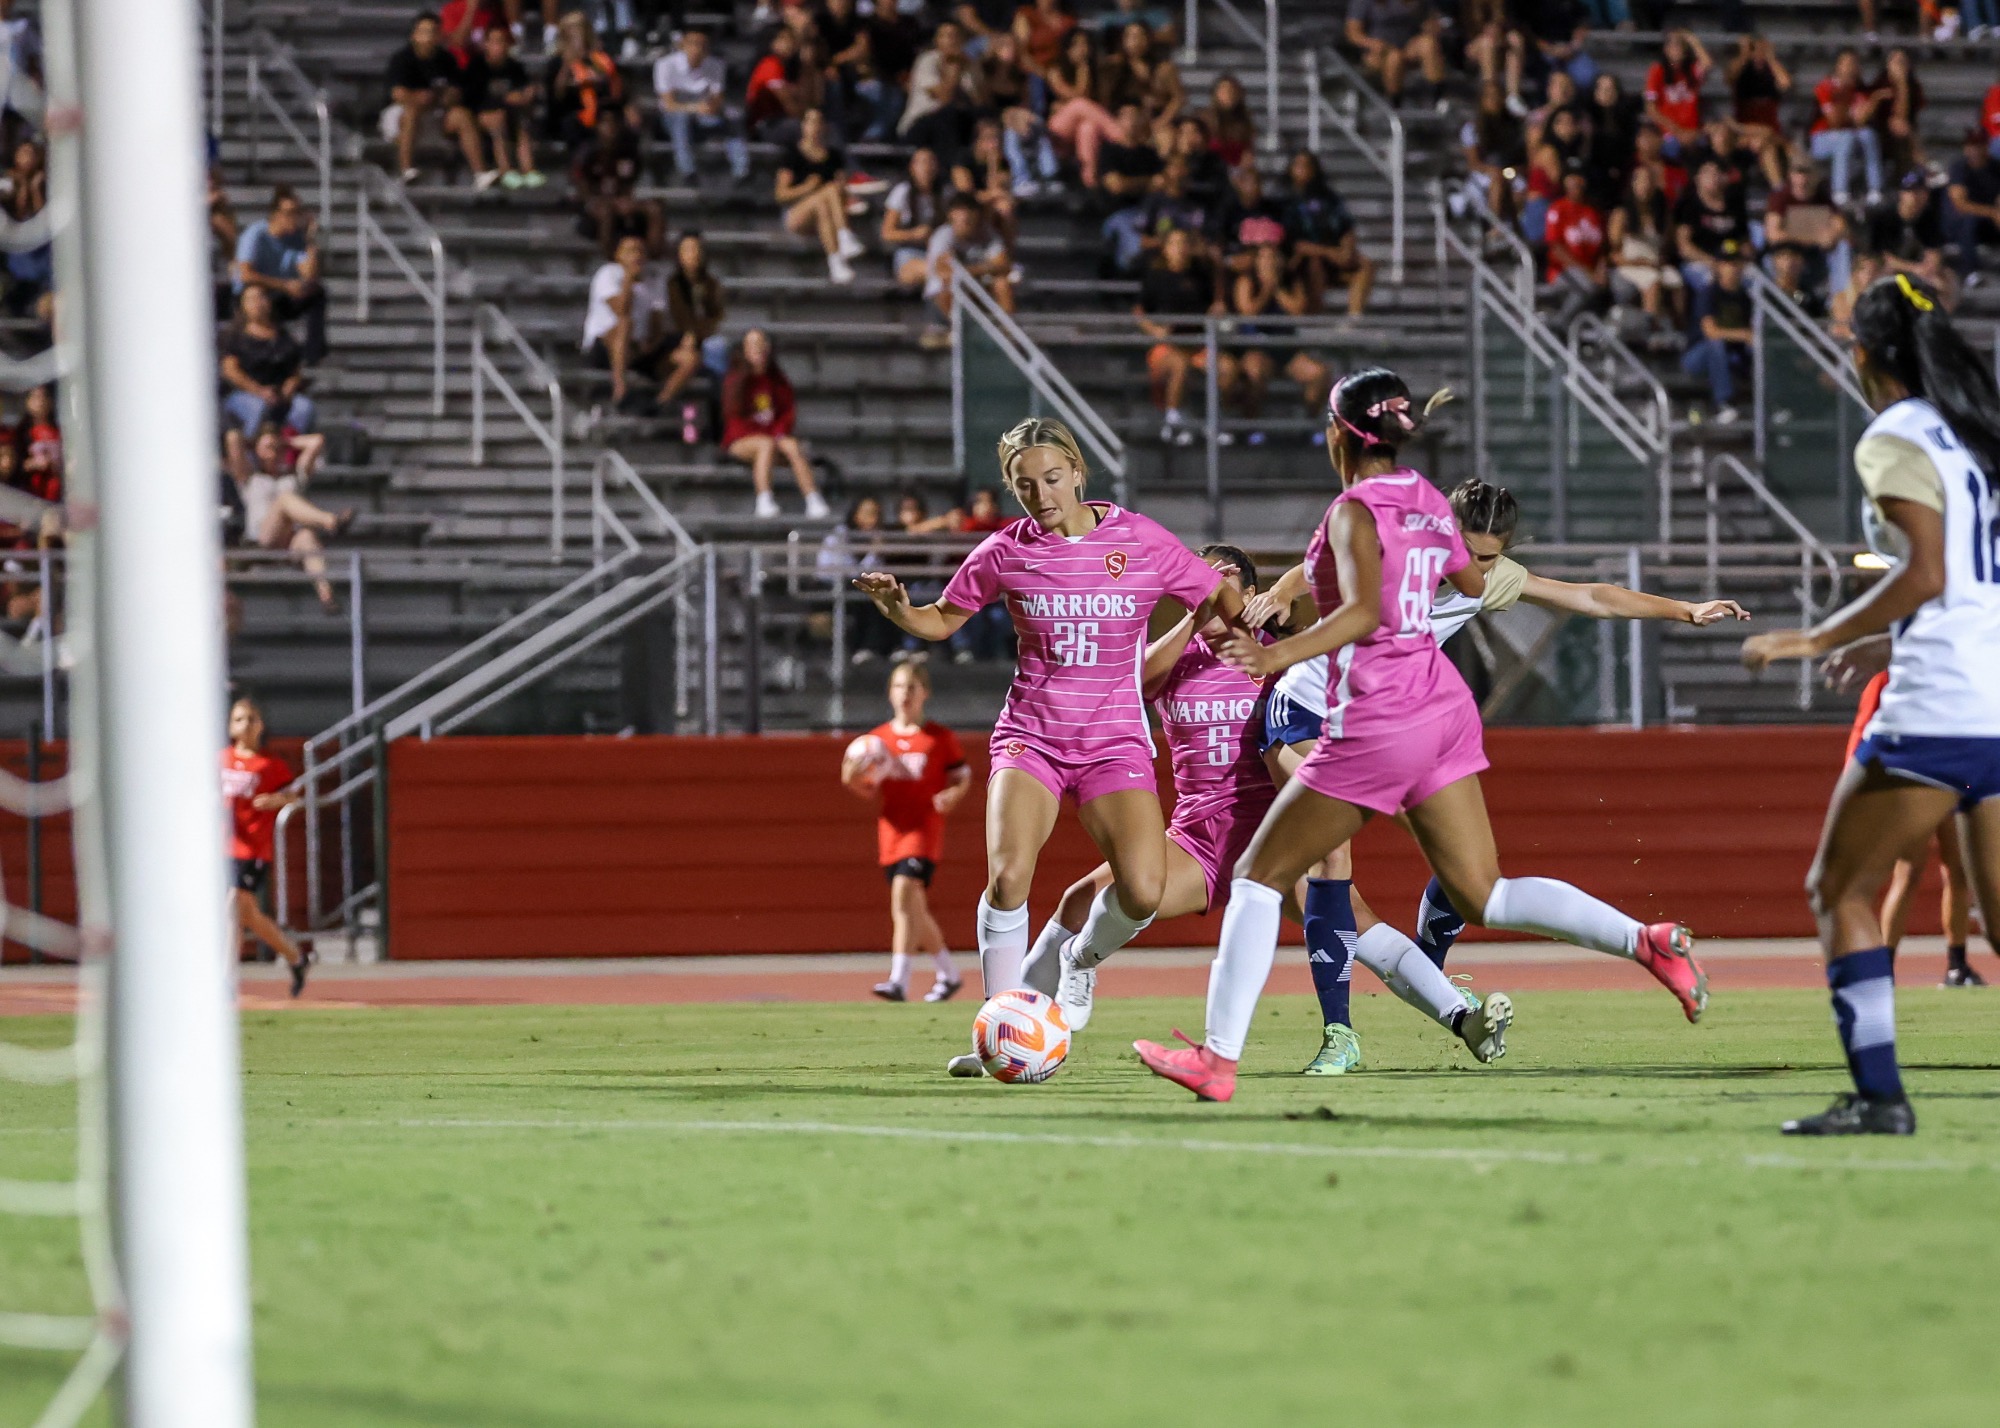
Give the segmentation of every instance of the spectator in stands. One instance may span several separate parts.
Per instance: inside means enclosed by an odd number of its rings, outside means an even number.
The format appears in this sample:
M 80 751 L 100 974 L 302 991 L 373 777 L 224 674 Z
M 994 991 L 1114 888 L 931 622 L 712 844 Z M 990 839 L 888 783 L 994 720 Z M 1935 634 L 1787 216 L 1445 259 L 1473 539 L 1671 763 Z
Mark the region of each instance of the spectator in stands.
M 1010 31 L 992 34 L 981 62 L 982 82 L 990 109 L 999 114 L 1002 126 L 1002 140 L 1015 180 L 1015 195 L 1020 198 L 1034 198 L 1046 185 L 1059 189 L 1060 165 L 1041 116 L 1031 106 L 1030 75 L 1020 62 L 1019 43 Z M 1030 145 L 1034 153 L 1032 167 L 1029 158 Z
M 1160 151 L 1150 140 L 1144 110 L 1137 104 L 1128 104 L 1118 112 L 1119 131 L 1116 137 L 1103 145 L 1099 152 L 1099 189 L 1106 199 L 1120 206 L 1135 206 L 1142 202 L 1165 167 Z
M 799 35 L 790 26 L 781 26 L 771 35 L 766 52 L 752 70 L 746 89 L 745 117 L 751 135 L 783 143 L 795 134 L 804 113 L 823 104 L 823 87 L 819 67 L 801 64 Z
M 1944 258 L 1946 235 L 1942 203 L 1931 190 L 1926 172 L 1913 170 L 1901 177 L 1894 199 L 1870 212 L 1868 219 L 1868 245 L 1890 273 L 1907 273 L 1942 291 L 1946 290 Z
M 1769 255 L 1771 281 L 1776 288 L 1787 297 L 1807 316 L 1816 320 L 1825 316 L 1826 304 L 1814 284 L 1809 280 L 1807 261 L 1802 251 L 1793 245 L 1773 250 Z
M 1597 75 L 1597 66 L 1587 52 L 1589 25 L 1582 6 L 1575 0 L 1537 0 L 1532 4 L 1521 6 L 1521 19 L 1533 51 L 1525 55 L 1528 70 L 1549 74 L 1566 74 L 1580 91 L 1590 85 Z
M 1257 248 L 1264 245 L 1283 245 L 1286 240 L 1281 203 L 1265 195 L 1260 174 L 1253 159 L 1240 164 L 1231 176 L 1231 190 L 1210 214 L 1207 232 L 1211 247 L 1223 265 L 1225 282 L 1250 269 Z
M 1663 153 L 1669 160 L 1682 161 L 1685 149 L 1693 146 L 1701 127 L 1701 87 L 1712 65 L 1708 53 L 1691 31 L 1673 30 L 1664 35 L 1660 57 L 1648 70 L 1644 88 L 1645 118 L 1661 133 Z
M 1981 127 L 1985 136 L 1990 156 L 2000 160 L 2000 82 L 1996 82 L 1986 92 L 1981 105 Z
M 5 184 L 4 206 L 7 215 L 19 224 L 43 211 L 47 201 L 47 176 L 42 146 L 33 140 L 23 140 L 14 146 L 12 166 L 0 181 Z M 35 247 L 6 253 L 6 268 L 10 283 L 6 298 L 6 309 L 17 317 L 26 314 L 41 297 L 53 290 L 54 275 L 52 243 L 43 243 Z
M 1981 242 L 2000 242 L 2000 169 L 1987 149 L 1981 130 L 1971 129 L 1963 137 L 1960 156 L 1952 165 L 1948 173 L 1947 204 L 1944 215 L 1945 235 L 1954 248 L 1954 268 L 1966 287 L 1978 286 L 1983 280 L 1978 249 Z
M 1725 71 L 1733 96 L 1733 118 L 1747 141 L 1760 149 L 1781 149 L 1784 138 L 1782 103 L 1793 87 L 1792 75 L 1778 57 L 1768 37 L 1753 34 L 1739 35 L 1738 46 Z
M 639 140 L 621 107 L 609 106 L 597 112 L 595 134 L 575 151 L 570 177 L 579 211 L 578 232 L 596 241 L 604 255 L 611 259 L 623 238 L 640 237 L 649 256 L 661 252 L 665 234 L 665 215 L 662 203 L 637 197 L 636 189 L 643 172 L 643 155 Z
M 440 7 L 439 21 L 443 42 L 462 65 L 470 63 L 472 56 L 483 48 L 485 36 L 496 29 L 507 31 L 513 37 L 510 21 L 518 25 L 521 9 L 520 0 L 511 0 L 511 14 L 505 13 L 498 0 L 446 0 Z
M 988 116 L 975 123 L 971 146 L 953 160 L 950 177 L 952 193 L 970 197 L 979 203 L 989 224 L 1011 251 L 1017 241 L 1018 229 L 1014 193 L 1016 177 L 1006 153 L 999 121 Z
M 1228 188 L 1228 168 L 1212 145 L 1206 121 L 1198 116 L 1184 114 L 1175 128 L 1173 142 L 1166 155 L 1183 159 L 1187 167 L 1187 191 L 1194 200 L 1206 206 L 1219 202 Z
M 1014 312 L 1016 270 L 1011 252 L 976 199 L 958 195 L 947 204 L 946 221 L 933 232 L 927 247 L 929 270 L 923 293 L 947 320 L 952 310 L 951 274 L 955 267 L 986 290 L 1003 312 Z M 949 329 L 936 325 L 923 336 L 926 347 L 949 346 Z
M 1616 75 L 1604 70 L 1593 81 L 1588 102 L 1581 111 L 1587 136 L 1585 163 L 1592 203 L 1605 212 L 1621 202 L 1631 170 L 1640 122 L 1639 106 L 1624 91 Z
M 825 519 L 830 512 L 818 488 L 803 445 L 795 435 L 796 407 L 794 389 L 778 363 L 770 338 L 761 328 L 751 328 L 745 335 L 724 382 L 722 404 L 724 427 L 721 446 L 728 456 L 751 467 L 757 518 L 775 518 L 781 513 L 772 490 L 772 475 L 777 459 L 786 460 L 804 500 L 807 519 Z
M 1683 279 L 1670 259 L 1673 241 L 1667 202 L 1654 169 L 1637 165 L 1629 175 L 1624 201 L 1611 213 L 1606 234 L 1612 259 L 1612 293 L 1621 302 L 1637 301 L 1659 330 L 1677 323 Z
M 670 330 L 675 334 L 667 359 L 668 373 L 657 401 L 663 406 L 674 400 L 698 371 L 706 369 L 719 381 L 726 375 L 730 359 L 729 342 L 719 333 L 727 311 L 724 287 L 708 266 L 705 245 L 700 233 L 684 232 L 676 246 L 677 267 L 665 285 Z
M 477 128 L 462 95 L 463 71 L 458 61 L 442 43 L 437 15 L 427 11 L 419 14 L 411 26 L 409 41 L 390 59 L 387 76 L 398 145 L 398 165 L 404 184 L 414 183 L 420 174 L 415 165 L 415 148 L 420 124 L 428 117 L 435 117 L 442 135 L 457 142 L 473 174 L 482 172 Z
M 630 373 L 637 372 L 656 378 L 670 344 L 664 316 L 664 293 L 646 274 L 647 250 L 642 238 L 628 236 L 618 241 L 611 260 L 601 265 L 591 279 L 581 346 L 592 367 L 610 371 L 612 403 L 621 408 L 628 402 Z
M 226 440 L 233 439 L 231 468 L 244 475 L 245 441 L 268 421 L 298 432 L 311 432 L 315 424 L 314 402 L 303 393 L 305 381 L 301 348 L 272 318 L 269 294 L 263 288 L 247 287 L 239 297 L 239 316 L 218 343 L 220 374 L 230 389 L 223 399 L 223 409 L 236 429 L 226 433 Z
M 602 46 L 587 16 L 582 11 L 569 11 L 557 23 L 558 41 L 545 81 L 548 132 L 551 139 L 573 153 L 593 140 L 600 132 L 600 121 L 604 113 L 625 110 L 627 90 L 617 63 Z
M 1060 57 L 1041 72 L 1051 97 L 1047 126 L 1050 136 L 1073 152 L 1085 187 L 1097 188 L 1101 145 L 1118 139 L 1123 131 L 1117 120 L 1098 102 L 1099 66 L 1094 39 L 1088 30 L 1071 30 Z
M 1726 249 L 1740 256 L 1748 254 L 1750 235 L 1746 214 L 1730 202 L 1721 166 L 1709 159 L 1696 169 L 1694 183 L 1674 211 L 1675 236 L 1682 276 L 1691 292 L 1698 294 L 1714 281 L 1715 261 Z
M 890 274 L 900 287 L 913 291 L 922 288 L 930 274 L 927 247 L 934 231 L 943 221 L 947 196 L 937 155 L 928 148 L 919 148 L 910 157 L 906 178 L 891 189 L 884 206 L 880 232 L 881 241 L 891 251 Z
M 1208 245 L 1204 236 L 1209 210 L 1188 193 L 1186 184 L 1187 162 L 1176 154 L 1167 164 L 1140 204 L 1108 219 L 1105 231 L 1112 241 L 1112 262 L 1115 272 L 1128 275 L 1148 265 L 1174 231 L 1187 234 L 1197 257 L 1208 257 Z
M 1920 117 L 1926 103 L 1923 85 L 1914 73 L 1909 52 L 1900 46 L 1889 50 L 1884 57 L 1882 69 L 1868 87 L 1870 95 L 1880 95 L 1880 103 L 1872 118 L 1880 146 L 1891 172 L 1904 172 L 1924 165 L 1924 153 L 1919 129 Z
M 1855 304 L 1863 292 L 1883 274 L 1883 264 L 1874 254 L 1864 252 L 1856 255 L 1853 261 L 1848 284 L 1834 293 L 1828 304 L 1829 331 L 1839 341 L 1850 344 L 1853 340 L 1852 317 Z
M 1857 149 L 1863 158 L 1867 188 L 1866 202 L 1871 206 L 1881 201 L 1882 160 L 1879 136 L 1871 124 L 1875 113 L 1887 96 L 1881 93 L 1872 94 L 1863 86 L 1859 58 L 1853 49 L 1840 50 L 1831 73 L 1814 88 L 1816 112 L 1809 131 L 1808 146 L 1811 158 L 1829 165 L 1833 200 L 1837 206 L 1846 207 L 1851 198 L 1851 171 Z
M 256 433 L 251 470 L 238 486 L 245 513 L 244 543 L 267 550 L 290 550 L 312 581 L 319 602 L 328 614 L 340 613 L 326 571 L 323 537 L 339 536 L 351 526 L 355 514 L 351 508 L 335 514 L 311 503 L 302 492 L 310 471 L 287 470 L 288 448 L 276 426 L 267 424 Z
M 1476 71 L 1482 91 L 1489 86 L 1499 88 L 1504 111 L 1517 118 L 1523 118 L 1529 112 L 1522 91 L 1528 41 L 1518 26 L 1510 22 L 1505 6 L 1494 0 L 1478 14 L 1468 7 L 1465 30 L 1470 37 L 1465 46 L 1465 61 Z
M 1256 141 L 1256 128 L 1249 111 L 1243 86 L 1233 75 L 1225 74 L 1217 79 L 1211 89 L 1211 102 L 1201 117 L 1209 133 L 1209 145 L 1226 168 L 1232 169 L 1241 163 L 1245 156 L 1254 152 Z
M 12 483 L 45 501 L 60 502 L 63 498 L 64 450 L 62 433 L 57 418 L 53 384 L 42 384 L 28 390 L 23 400 L 22 416 L 12 433 L 16 473 Z
M 1565 333 L 1578 316 L 1602 306 L 1609 297 L 1609 272 L 1605 249 L 1607 232 L 1604 218 L 1589 201 L 1587 178 L 1580 163 L 1573 163 L 1565 169 L 1561 196 L 1551 203 L 1546 214 L 1543 238 L 1546 255 L 1546 295 L 1559 304 L 1549 323 L 1558 333 Z
M 1375 271 L 1372 261 L 1359 249 L 1358 232 L 1344 200 L 1325 177 L 1316 155 L 1303 149 L 1292 156 L 1287 169 L 1287 188 L 1282 207 L 1282 221 L 1290 245 L 1291 265 L 1303 280 L 1308 314 L 1323 311 L 1328 290 L 1345 290 L 1348 317 L 1359 318 L 1365 311 Z
M 502 23 L 486 28 L 479 47 L 464 73 L 465 94 L 484 144 L 491 147 L 492 165 L 478 164 L 476 186 L 484 190 L 497 181 L 510 189 L 541 187 L 547 180 L 537 168 L 531 132 L 531 122 L 538 91 L 524 64 L 513 54 L 513 33 Z
M 240 294 L 247 287 L 258 287 L 268 294 L 274 319 L 282 323 L 304 318 L 303 359 L 309 366 L 326 356 L 326 293 L 320 282 L 320 252 L 301 201 L 291 188 L 281 185 L 274 189 L 269 214 L 245 228 L 238 242 L 232 273 L 234 291 Z
M 1441 102 L 1445 70 L 1441 39 L 1442 23 L 1431 0 L 1348 0 L 1344 33 L 1347 43 L 1356 50 L 1366 71 L 1378 77 L 1390 105 L 1402 105 L 1406 70 L 1414 64 L 1431 87 L 1433 99 Z
M 1462 127 L 1460 139 L 1472 189 L 1502 222 L 1510 221 L 1518 211 L 1518 192 L 1524 187 L 1527 158 L 1525 136 L 1519 119 L 1507 109 L 1505 92 L 1498 83 L 1483 84 L 1474 116 Z
M 1714 281 L 1696 292 L 1692 303 L 1695 338 L 1682 356 L 1683 371 L 1706 379 L 1713 405 L 1712 421 L 1722 426 L 1734 422 L 1738 416 L 1732 404 L 1737 384 L 1749 370 L 1754 339 L 1751 300 L 1743 285 L 1742 253 L 1733 247 L 1718 254 L 1714 263 Z
M 894 132 L 903 106 L 903 96 L 882 56 L 875 54 L 878 30 L 869 17 L 859 14 L 856 0 L 824 0 L 811 15 L 816 32 L 826 47 L 826 113 L 837 135 L 867 142 L 883 142 Z
M 1022 63 L 1030 74 L 1046 82 L 1047 71 L 1058 63 L 1065 51 L 1066 42 L 1078 23 L 1063 6 L 1063 0 L 1032 0 L 1015 11 L 1012 25 L 1013 33 L 1020 47 Z M 1039 107 L 1052 111 L 1053 101 L 1046 98 Z
M 1296 327 L 1283 319 L 1304 316 L 1310 309 L 1310 298 L 1303 281 L 1287 265 L 1282 248 L 1267 242 L 1254 248 L 1249 268 L 1234 279 L 1232 308 L 1240 335 L 1285 339 L 1295 333 Z M 1327 367 L 1302 349 L 1251 347 L 1240 354 L 1239 410 L 1242 416 L 1254 422 L 1261 416 L 1268 386 L 1281 364 L 1286 377 L 1297 384 L 1308 418 L 1324 418 L 1323 405 L 1331 382 Z M 1263 433 L 1253 429 L 1248 437 L 1251 445 L 1262 444 Z M 1322 423 L 1315 421 L 1315 433 L 1323 443 Z
M 1722 171 L 1724 187 L 1729 202 L 1735 207 L 1746 208 L 1749 183 L 1752 174 L 1762 168 L 1768 187 L 1783 187 L 1784 180 L 1782 151 L 1775 149 L 1760 151 L 1748 143 L 1731 120 L 1723 116 L 1715 116 L 1704 127 L 1701 138 L 1688 155 L 1688 166 L 1696 170 L 1705 162 L 1714 162 Z
M 1564 166 L 1560 151 L 1552 144 L 1545 142 L 1532 148 L 1521 211 L 1517 226 L 1521 236 L 1531 242 L 1539 242 L 1545 226 L 1548 209 L 1560 196 Z
M 911 72 L 909 96 L 897 128 L 904 142 L 929 148 L 942 153 L 955 153 L 968 145 L 975 121 L 986 102 L 983 69 L 965 51 L 963 30 L 948 20 L 937 27 L 931 47 L 920 53 Z
M 1217 270 L 1196 256 L 1193 237 L 1186 229 L 1177 229 L 1168 234 L 1156 262 L 1145 272 L 1135 313 L 1141 331 L 1155 341 L 1145 358 L 1156 402 L 1164 411 L 1160 440 L 1182 448 L 1191 445 L 1195 437 L 1181 410 L 1189 374 L 1206 370 L 1203 323 L 1171 319 L 1224 315 Z M 1238 375 L 1234 354 L 1219 352 L 1217 367 L 1218 394 L 1225 401 L 1233 394 Z
M 963 514 L 954 508 L 935 516 L 929 515 L 927 503 L 921 493 L 914 489 L 907 489 L 898 496 L 895 528 L 899 533 L 910 536 L 923 536 L 939 534 L 958 529 Z
M 1834 293 L 1846 286 L 1849 247 L 1846 217 L 1832 203 L 1826 184 L 1808 160 L 1793 164 L 1782 187 L 1774 189 L 1768 194 L 1763 228 L 1767 253 L 1794 252 L 1803 264 L 1808 284 Z
M 1107 47 L 1115 46 L 1124 30 L 1132 24 L 1144 25 L 1156 45 L 1169 46 L 1178 39 L 1177 20 L 1182 12 L 1181 6 L 1151 3 L 1147 0 L 1115 0 L 1112 5 L 1091 21 Z
M 855 275 L 849 261 L 865 250 L 848 225 L 847 161 L 844 152 L 829 142 L 825 115 L 817 109 L 805 111 L 798 140 L 780 156 L 773 195 L 784 208 L 783 223 L 788 233 L 817 237 L 827 258 L 829 276 L 836 285 L 853 283 Z
M 1177 64 L 1159 52 L 1152 30 L 1142 22 L 1126 23 L 1117 33 L 1116 50 L 1101 65 L 1097 98 L 1107 112 L 1118 114 L 1128 105 L 1136 105 L 1146 114 L 1154 143 L 1166 143 L 1185 103 L 1185 94 Z
M 722 59 L 711 53 L 708 34 L 692 27 L 682 33 L 680 48 L 660 58 L 654 66 L 653 83 L 661 120 L 673 148 L 676 174 L 684 183 L 697 177 L 696 133 L 721 139 L 733 181 L 741 182 L 749 175 L 750 161 L 741 113 L 732 112 L 726 103 L 726 71 Z
M 883 522 L 880 498 L 870 494 L 854 498 L 841 522 L 825 536 L 815 564 L 819 571 L 833 575 L 836 585 L 845 586 L 847 574 L 881 567 Z M 884 616 L 871 600 L 845 600 L 850 664 L 861 666 L 887 657 L 902 647 L 903 633 Z

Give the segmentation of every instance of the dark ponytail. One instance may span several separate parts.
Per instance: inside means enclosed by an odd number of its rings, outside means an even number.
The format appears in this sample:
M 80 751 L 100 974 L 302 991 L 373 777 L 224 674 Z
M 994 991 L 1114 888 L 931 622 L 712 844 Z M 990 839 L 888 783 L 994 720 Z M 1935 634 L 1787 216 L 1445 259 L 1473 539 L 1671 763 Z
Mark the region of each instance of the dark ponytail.
M 1468 478 L 1451 491 L 1448 498 L 1463 533 L 1496 536 L 1510 542 L 1520 521 L 1518 502 L 1507 488 L 1493 485 L 1476 478 Z
M 1212 562 L 1219 558 L 1236 570 L 1240 580 L 1247 590 L 1253 591 L 1262 588 L 1255 563 L 1249 555 L 1239 547 L 1227 543 L 1215 542 L 1204 545 L 1196 551 L 1197 556 L 1205 562 Z
M 1401 446 L 1418 434 L 1433 411 L 1454 398 L 1448 387 L 1433 394 L 1419 411 L 1414 411 L 1410 390 L 1404 380 L 1392 370 L 1376 367 L 1349 374 L 1336 383 L 1328 397 L 1328 423 L 1356 441 L 1365 454 L 1385 453 L 1393 457 Z
M 1874 367 L 1935 407 L 1995 490 L 2000 494 L 2000 397 L 1992 370 L 1950 321 L 1933 289 L 1903 273 L 1873 282 L 1854 305 L 1853 324 L 1856 340 Z

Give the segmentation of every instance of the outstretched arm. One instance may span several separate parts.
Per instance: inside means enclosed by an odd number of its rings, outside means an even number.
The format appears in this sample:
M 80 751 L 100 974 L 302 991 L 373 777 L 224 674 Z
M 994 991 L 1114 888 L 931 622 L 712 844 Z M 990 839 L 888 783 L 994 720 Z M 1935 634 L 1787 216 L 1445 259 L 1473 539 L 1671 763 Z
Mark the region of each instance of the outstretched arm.
M 973 614 L 939 601 L 920 607 L 911 606 L 907 590 L 895 576 L 879 572 L 870 572 L 854 578 L 853 585 L 869 597 L 885 617 L 906 633 L 930 642 L 944 641 L 959 630 Z
M 1329 518 L 1328 531 L 1344 602 L 1304 631 L 1266 646 L 1248 634 L 1233 631 L 1218 643 L 1218 651 L 1229 664 L 1259 679 L 1365 638 L 1381 624 L 1381 551 L 1373 516 L 1357 503 L 1340 503 Z
M 1884 517 L 1907 537 L 1909 556 L 1882 581 L 1810 630 L 1775 631 L 1746 639 L 1740 656 L 1745 666 L 1756 672 L 1776 660 L 1814 658 L 1862 639 L 1883 633 L 1944 592 L 1945 584 L 1944 522 L 1941 512 L 1905 498 L 1893 497 L 1880 500 Z
M 1594 619 L 1640 619 L 1684 622 L 1702 627 L 1730 617 L 1746 621 L 1751 617 L 1736 601 L 1722 600 L 1692 603 L 1646 593 L 1607 583 L 1584 584 L 1555 580 L 1530 573 L 1520 598 L 1536 605 Z

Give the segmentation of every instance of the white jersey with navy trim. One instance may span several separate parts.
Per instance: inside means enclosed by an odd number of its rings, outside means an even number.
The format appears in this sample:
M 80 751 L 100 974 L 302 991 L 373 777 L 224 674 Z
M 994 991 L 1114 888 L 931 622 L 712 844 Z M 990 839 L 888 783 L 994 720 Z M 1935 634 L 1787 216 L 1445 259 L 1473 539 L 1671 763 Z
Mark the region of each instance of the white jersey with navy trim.
M 2000 502 L 1986 476 L 1935 408 L 1922 399 L 1906 399 L 1878 414 L 1861 439 L 1890 438 L 1892 454 L 1907 445 L 1903 471 L 1927 458 L 1941 491 L 1946 563 L 1944 591 L 1892 630 L 1892 657 L 1878 712 L 1865 732 L 1869 736 L 2000 737 Z M 1904 493 L 1894 481 L 1868 482 L 1871 497 Z

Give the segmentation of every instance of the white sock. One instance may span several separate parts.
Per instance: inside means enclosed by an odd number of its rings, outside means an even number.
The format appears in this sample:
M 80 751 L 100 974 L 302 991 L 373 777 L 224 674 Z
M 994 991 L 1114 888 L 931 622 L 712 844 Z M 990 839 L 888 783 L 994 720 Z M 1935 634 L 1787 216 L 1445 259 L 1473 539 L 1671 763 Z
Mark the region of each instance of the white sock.
M 1061 925 L 1053 916 L 1037 936 L 1021 971 L 1023 984 L 1047 996 L 1055 996 L 1061 972 L 1059 951 L 1062 945 L 1075 935 L 1074 931 Z
M 950 982 L 958 979 L 955 964 L 949 949 L 940 946 L 934 955 L 937 976 L 941 981 Z
M 897 986 L 907 988 L 910 976 L 910 956 L 903 952 L 893 952 L 889 980 Z
M 1643 929 L 1642 924 L 1569 884 L 1552 879 L 1529 877 L 1497 880 L 1485 906 L 1483 920 L 1487 927 L 1538 934 L 1625 958 L 1634 958 Z
M 1076 964 L 1083 968 L 1096 967 L 1152 923 L 1153 915 L 1135 920 L 1127 914 L 1118 898 L 1115 886 L 1106 886 L 1094 899 L 1081 932 L 1072 940 L 1071 951 Z
M 1387 923 L 1378 923 L 1358 935 L 1355 959 L 1376 972 L 1397 996 L 1447 1027 L 1465 1004 L 1455 985 L 1409 937 Z
M 1206 1045 L 1213 1053 L 1231 1060 L 1240 1059 L 1259 997 L 1273 966 L 1284 901 L 1280 892 L 1249 879 L 1239 878 L 1232 881 L 1216 959 L 1211 968 L 1207 1007 Z
M 1022 987 L 1021 971 L 1028 940 L 1029 912 L 1025 901 L 1020 907 L 1009 910 L 994 909 L 982 893 L 977 912 L 977 935 L 984 997 L 989 1000 L 1000 992 Z

